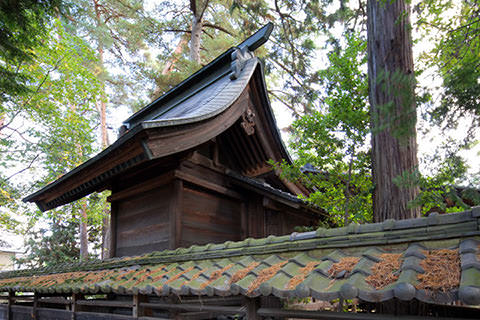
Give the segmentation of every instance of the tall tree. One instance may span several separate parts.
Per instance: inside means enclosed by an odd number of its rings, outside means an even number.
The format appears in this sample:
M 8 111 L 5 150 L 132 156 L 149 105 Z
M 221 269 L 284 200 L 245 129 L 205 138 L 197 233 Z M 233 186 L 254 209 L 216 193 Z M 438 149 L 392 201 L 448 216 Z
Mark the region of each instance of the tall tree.
M 44 45 L 36 47 L 32 52 L 34 57 L 28 62 L 18 64 L 6 63 L 5 66 L 12 70 L 29 73 L 28 89 L 26 93 L 13 96 L 6 102 L 0 103 L 0 109 L 5 116 L 6 121 L 0 133 L 3 137 L 0 141 L 0 200 L 3 205 L 22 212 L 31 218 L 31 224 L 39 219 L 64 220 L 67 214 L 79 219 L 81 208 L 77 206 L 64 207 L 59 211 L 51 211 L 42 217 L 37 210 L 28 210 L 32 208 L 19 207 L 19 200 L 33 190 L 38 188 L 57 178 L 86 160 L 95 150 L 94 140 L 95 118 L 94 104 L 99 86 L 93 67 L 96 63 L 93 52 L 86 42 L 67 32 L 59 21 L 55 20 L 48 29 L 48 37 L 44 38 Z M 89 211 L 89 215 L 100 212 L 96 209 Z M 30 231 L 27 227 L 24 231 Z
M 410 7 L 406 0 L 385 1 L 369 0 L 367 4 L 368 64 L 369 90 L 369 99 L 371 108 L 372 126 L 372 169 L 374 187 L 373 208 L 374 221 L 382 221 L 389 218 L 398 219 L 412 218 L 420 216 L 420 209 L 409 204 L 419 195 L 419 187 L 414 184 L 401 186 L 397 181 L 400 177 L 414 176 L 418 169 L 416 131 L 416 105 L 414 91 L 415 87 L 410 18 Z
M 98 114 L 99 126 L 99 145 L 102 150 L 110 145 L 108 130 L 108 119 L 109 109 L 128 104 L 142 93 L 136 93 L 128 72 L 132 73 L 132 66 L 139 50 L 145 47 L 145 43 L 151 42 L 156 32 L 156 25 L 153 20 L 146 16 L 142 0 L 83 0 L 77 2 L 72 8 L 72 14 L 69 21 L 74 32 L 86 39 L 95 49 L 97 57 L 97 64 L 95 68 L 101 86 L 96 98 L 96 107 Z M 104 246 L 102 250 L 102 257 L 107 257 L 109 253 L 109 207 L 106 202 L 104 206 L 105 211 L 103 223 L 103 231 L 102 235 Z M 80 226 L 81 230 L 82 254 L 88 247 L 86 242 L 87 219 L 83 218 Z M 123 71 L 108 72 L 113 68 Z

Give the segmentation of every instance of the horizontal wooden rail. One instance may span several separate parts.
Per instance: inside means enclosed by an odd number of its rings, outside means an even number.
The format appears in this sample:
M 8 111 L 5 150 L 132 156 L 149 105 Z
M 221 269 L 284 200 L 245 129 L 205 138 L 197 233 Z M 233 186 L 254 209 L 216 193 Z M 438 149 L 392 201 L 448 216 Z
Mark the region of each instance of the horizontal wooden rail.
M 88 306 L 110 307 L 119 307 L 132 308 L 134 304 L 130 301 L 123 301 L 103 300 L 77 300 L 76 303 L 77 305 Z
M 217 306 L 197 304 L 179 304 L 157 303 L 140 303 L 140 307 L 155 309 L 173 310 L 190 311 L 194 312 L 199 311 L 206 311 L 214 313 L 223 314 L 245 314 L 247 310 L 243 307 Z
M 38 299 L 38 303 L 49 304 L 60 304 L 67 305 L 71 304 L 72 301 L 65 298 L 63 298 L 59 297 L 59 298 L 52 297 L 50 298 L 40 298 Z
M 295 310 L 290 310 L 267 308 L 259 308 L 256 313 L 262 317 L 296 318 L 305 319 L 337 320 L 345 320 L 349 319 L 360 320 L 426 320 L 430 319 L 441 320 L 450 320 L 453 318 L 443 318 L 423 316 L 396 315 L 392 314 L 383 314 L 363 313 L 341 312 L 319 311 Z M 457 320 L 462 320 L 461 318 L 455 318 Z

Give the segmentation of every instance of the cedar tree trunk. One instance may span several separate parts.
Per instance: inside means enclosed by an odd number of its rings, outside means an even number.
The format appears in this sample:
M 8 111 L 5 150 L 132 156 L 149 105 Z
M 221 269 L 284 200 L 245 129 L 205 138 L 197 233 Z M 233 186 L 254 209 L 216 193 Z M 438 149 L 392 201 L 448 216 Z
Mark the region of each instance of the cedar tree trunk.
M 414 173 L 418 168 L 416 134 L 416 113 L 414 93 L 414 75 L 410 23 L 410 8 L 405 0 L 384 1 L 368 0 L 367 6 L 368 12 L 368 57 L 369 99 L 371 107 L 372 127 L 372 161 L 373 181 L 375 188 L 373 198 L 373 213 L 374 221 L 378 222 L 387 219 L 401 219 L 414 218 L 420 215 L 420 208 L 409 208 L 408 203 L 419 195 L 419 188 L 414 184 L 399 186 L 392 180 L 401 175 Z

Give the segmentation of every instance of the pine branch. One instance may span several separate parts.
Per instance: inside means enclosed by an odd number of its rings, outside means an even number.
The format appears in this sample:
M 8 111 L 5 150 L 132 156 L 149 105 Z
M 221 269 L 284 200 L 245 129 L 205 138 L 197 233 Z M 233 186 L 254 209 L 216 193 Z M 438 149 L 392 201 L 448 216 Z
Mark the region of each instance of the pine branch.
M 219 30 L 231 36 L 234 36 L 234 34 L 226 29 L 220 26 L 214 24 L 208 23 L 210 22 L 206 22 L 202 25 L 205 27 L 207 27 Z

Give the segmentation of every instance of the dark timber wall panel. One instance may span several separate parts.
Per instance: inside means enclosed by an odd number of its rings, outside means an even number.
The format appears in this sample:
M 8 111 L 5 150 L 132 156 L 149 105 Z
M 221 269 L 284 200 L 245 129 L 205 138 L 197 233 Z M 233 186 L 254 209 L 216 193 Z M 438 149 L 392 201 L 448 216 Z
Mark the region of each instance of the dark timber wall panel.
M 287 211 L 283 211 L 278 214 L 283 216 L 281 219 L 283 225 L 282 230 L 282 234 L 287 234 L 295 231 L 295 227 L 300 226 L 313 226 L 317 225 L 318 218 L 314 218 L 313 216 L 303 213 L 299 212 Z
M 116 223 L 117 227 L 116 236 L 116 256 L 136 255 L 153 251 L 167 249 L 169 245 L 169 206 L 172 188 L 171 185 L 166 185 L 130 197 L 126 199 L 120 200 L 116 203 L 117 209 L 117 216 Z
M 194 244 L 218 243 L 230 240 L 235 241 L 241 240 L 241 202 L 231 199 L 223 195 L 217 194 L 203 189 L 190 187 L 186 185 L 183 192 L 183 204 L 182 227 L 181 246 L 188 246 Z
M 7 318 L 7 312 L 8 308 L 6 304 L 0 304 L 0 320 L 8 319 Z

